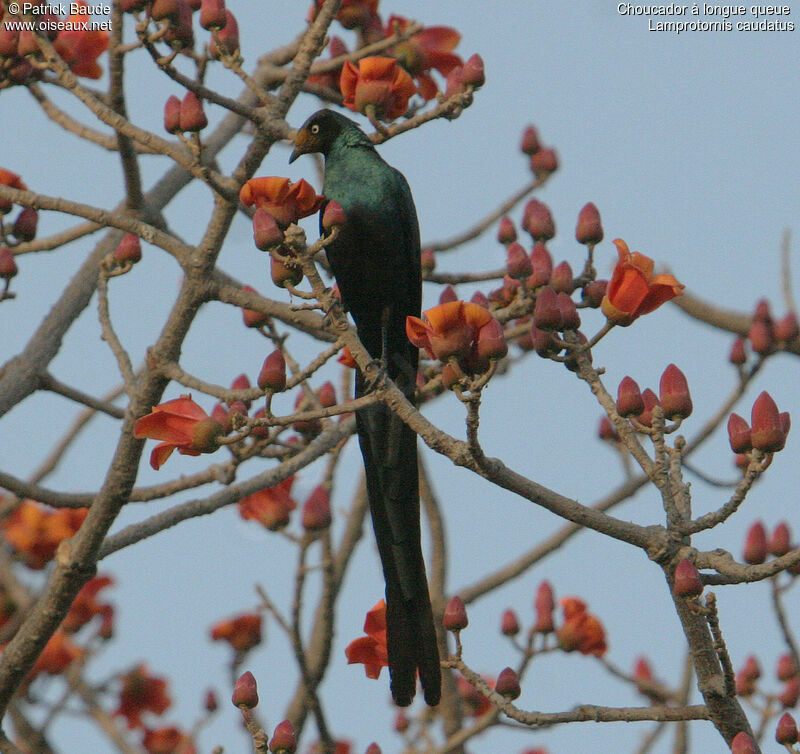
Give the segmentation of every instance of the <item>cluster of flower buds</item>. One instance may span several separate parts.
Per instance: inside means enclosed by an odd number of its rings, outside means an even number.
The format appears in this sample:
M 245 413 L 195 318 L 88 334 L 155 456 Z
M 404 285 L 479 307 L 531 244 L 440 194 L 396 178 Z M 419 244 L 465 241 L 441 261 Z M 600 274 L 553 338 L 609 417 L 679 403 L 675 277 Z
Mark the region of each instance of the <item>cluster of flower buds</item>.
M 781 319 L 774 321 L 769 304 L 765 299 L 761 299 L 757 303 L 753 313 L 751 323 L 747 335 L 747 339 L 753 352 L 762 357 L 783 348 L 788 344 L 794 342 L 800 334 L 800 328 L 797 317 L 794 312 L 790 312 Z M 744 349 L 744 343 L 738 346 L 738 339 L 730 360 L 738 364 L 745 362 Z M 734 361 L 734 351 L 736 356 Z
M 531 169 L 537 178 L 544 178 L 558 169 L 558 159 L 555 150 L 551 148 L 543 147 L 540 142 L 537 130 L 534 126 L 530 125 L 523 132 L 521 140 L 520 148 L 523 153 L 529 156 Z
M 201 100 L 194 92 L 190 91 L 185 94 L 183 100 L 179 100 L 177 96 L 172 95 L 167 99 L 164 109 L 164 127 L 167 132 L 174 134 L 185 132 L 196 133 L 204 129 L 208 124 Z
M 794 708 L 800 700 L 800 676 L 793 656 L 788 653 L 781 656 L 777 662 L 775 672 L 775 679 L 784 685 L 777 695 L 769 693 L 768 696 L 777 700 L 784 709 Z M 743 697 L 751 697 L 759 691 L 758 683 L 762 676 L 761 668 L 756 657 L 750 654 L 735 675 L 736 694 Z
M 777 557 L 784 555 L 792 550 L 794 546 L 791 541 L 791 533 L 787 522 L 780 522 L 769 536 L 762 521 L 756 521 L 747 529 L 743 551 L 743 560 L 747 563 L 753 565 L 764 563 L 770 555 Z M 800 564 L 788 568 L 789 572 L 794 575 L 800 575 Z
M 679 422 L 692 414 L 693 405 L 686 377 L 675 364 L 669 364 L 661 376 L 658 397 L 649 387 L 641 392 L 637 383 L 629 376 L 624 377 L 618 387 L 616 409 L 620 417 L 634 420 L 634 426 L 638 429 L 652 427 L 653 411 L 657 405 L 661 408 L 666 419 Z
M 9 245 L 13 246 L 19 243 L 33 240 L 36 236 L 38 221 L 38 213 L 35 209 L 28 207 L 22 207 L 15 220 L 9 224 L 10 233 L 14 237 L 14 241 L 8 240 Z M 0 167 L 0 185 L 26 192 L 27 187 L 18 174 Z M 14 204 L 9 200 L 0 198 L 0 215 L 7 215 L 13 210 Z M 16 273 L 16 266 L 14 266 L 12 275 L 9 266 L 4 272 L 0 272 L 0 277 L 8 279 Z
M 727 427 L 730 446 L 735 454 L 747 454 L 754 449 L 766 453 L 773 453 L 782 450 L 785 445 L 790 427 L 790 416 L 788 412 L 780 412 L 771 396 L 764 390 L 757 398 L 751 409 L 751 421 L 750 426 L 743 417 L 735 413 L 730 414 Z

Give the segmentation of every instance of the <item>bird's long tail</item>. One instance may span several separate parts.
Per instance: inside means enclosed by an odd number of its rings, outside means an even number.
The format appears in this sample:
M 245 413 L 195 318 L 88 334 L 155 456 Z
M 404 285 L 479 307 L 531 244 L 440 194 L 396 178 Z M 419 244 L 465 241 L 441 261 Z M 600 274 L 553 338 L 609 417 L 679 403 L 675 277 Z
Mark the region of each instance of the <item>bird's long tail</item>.
M 416 435 L 401 419 L 384 404 L 377 403 L 357 411 L 357 422 L 359 439 L 365 467 L 369 501 L 374 529 L 386 582 L 387 626 L 387 644 L 392 696 L 397 705 L 408 706 L 416 693 L 416 675 L 418 670 L 426 703 L 432 706 L 439 704 L 441 689 L 441 675 L 439 655 L 420 539 L 420 516 Z M 364 393 L 363 379 L 360 374 L 357 380 L 357 394 Z

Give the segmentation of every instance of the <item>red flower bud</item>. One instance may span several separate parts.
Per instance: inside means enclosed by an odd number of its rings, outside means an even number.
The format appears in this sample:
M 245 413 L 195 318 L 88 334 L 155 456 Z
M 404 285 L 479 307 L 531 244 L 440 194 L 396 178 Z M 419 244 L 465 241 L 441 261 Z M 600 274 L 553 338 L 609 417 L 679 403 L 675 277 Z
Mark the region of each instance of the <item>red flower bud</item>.
M 179 0 L 154 0 L 150 9 L 150 14 L 153 20 L 160 21 L 166 19 L 177 20 L 179 15 Z
M 520 243 L 514 242 L 507 246 L 507 259 L 506 264 L 508 277 L 519 279 L 526 278 L 532 274 L 532 265 L 527 253 Z
M 295 729 L 289 720 L 284 720 L 276 726 L 272 738 L 269 743 L 269 751 L 273 754 L 295 754 L 297 743 Z
M 486 296 L 480 291 L 476 291 L 473 295 L 470 300 L 471 303 L 474 303 L 487 309 L 489 308 L 490 303 Z
M 551 213 L 548 207 L 541 202 L 535 199 L 531 199 L 527 204 L 524 210 L 522 225 L 523 229 L 527 231 L 535 241 L 546 241 L 554 237 L 555 233 L 555 224 Z
M 744 561 L 749 564 L 759 564 L 765 562 L 767 555 L 767 541 L 765 527 L 761 521 L 757 521 L 750 526 L 746 536 L 743 557 Z
M 790 530 L 788 525 L 785 521 L 779 523 L 773 531 L 768 543 L 768 551 L 777 557 L 781 556 L 789 552 L 792 548 Z
M 746 421 L 738 414 L 732 413 L 729 418 L 727 426 L 730 446 L 734 453 L 747 453 L 752 449 L 750 428 Z
M 615 427 L 608 416 L 603 416 L 600 420 L 598 428 L 598 437 L 602 440 L 616 443 L 620 442 L 620 437 Z
M 36 36 L 32 30 L 24 29 L 19 32 L 17 48 L 17 53 L 19 57 L 24 57 L 28 55 L 34 55 L 38 54 L 40 50 Z
M 509 217 L 506 216 L 501 219 L 498 229 L 497 237 L 499 242 L 505 245 L 510 244 L 517 240 L 517 233 L 513 223 Z
M 528 287 L 534 289 L 543 285 L 547 285 L 550 281 L 553 270 L 553 264 L 551 255 L 543 243 L 536 243 L 531 253 L 532 274 L 527 281 Z
M 516 614 L 512 609 L 508 609 L 503 612 L 501 620 L 501 633 L 506 636 L 514 636 L 518 634 L 520 630 L 519 622 Z
M 232 697 L 233 704 L 238 707 L 245 707 L 251 709 L 258 705 L 258 697 L 256 680 L 250 671 L 246 671 L 236 681 Z
M 291 267 L 271 256 L 270 261 L 270 272 L 273 283 L 279 287 L 293 287 L 300 283 L 303 278 L 302 270 L 298 267 L 293 266 Z
M 336 398 L 335 389 L 333 385 L 330 381 L 326 381 L 318 390 L 316 393 L 318 399 L 322 407 L 327 408 L 336 405 Z
M 206 710 L 211 713 L 215 712 L 218 708 L 218 702 L 216 694 L 213 690 L 209 690 L 206 694 L 204 702 L 204 706 Z
M 616 406 L 618 414 L 623 417 L 638 416 L 645 410 L 644 402 L 638 384 L 630 377 L 626 375 L 620 383 L 618 390 L 618 394 Z
M 226 9 L 225 14 L 226 21 L 223 28 L 215 32 L 212 36 L 209 46 L 209 53 L 212 58 L 219 59 L 224 55 L 234 55 L 240 48 L 238 23 L 231 11 Z
M 225 27 L 227 20 L 225 13 L 225 4 L 224 0 L 202 0 L 200 10 L 200 24 L 204 29 L 213 31 L 221 29 Z
M 268 323 L 270 319 L 269 316 L 263 314 L 255 310 L 242 309 L 244 324 L 248 327 L 260 328 Z M 256 293 L 258 292 L 250 286 L 243 286 L 241 290 Z
M 779 341 L 790 342 L 797 338 L 800 333 L 800 327 L 796 315 L 791 311 L 775 324 L 773 331 L 774 338 Z
M 602 241 L 604 235 L 602 227 L 600 214 L 597 208 L 593 203 L 589 202 L 581 209 L 578 217 L 575 234 L 577 241 L 582 244 L 593 246 Z
M 773 323 L 769 302 L 763 298 L 758 301 L 754 310 L 753 317 L 754 320 L 763 322 L 767 324 L 771 327 Z
M 608 280 L 595 280 L 586 285 L 582 291 L 582 299 L 589 307 L 594 308 L 600 307 L 602 301 L 607 292 Z
M 538 633 L 548 633 L 554 631 L 554 625 L 553 612 L 555 608 L 555 601 L 552 587 L 548 581 L 542 581 L 537 589 L 534 605 L 536 614 L 536 621 L 533 630 Z
M 790 713 L 787 712 L 782 715 L 777 724 L 775 738 L 779 744 L 790 745 L 798 742 L 798 730 L 796 722 Z
M 236 400 L 229 403 L 229 416 L 231 417 L 235 414 L 239 414 L 245 418 L 248 414 L 248 405 L 244 401 Z
M 756 747 L 754 741 L 746 732 L 743 731 L 736 734 L 731 743 L 731 754 L 756 754 Z
M 463 68 L 459 66 L 454 67 L 446 77 L 445 92 L 445 98 L 449 99 L 449 98 L 462 93 L 465 91 L 465 86 L 462 75 L 463 73 Z
M 366 749 L 365 754 L 382 754 L 380 747 L 376 743 L 372 742 Z
M 439 304 L 443 304 L 453 302 L 458 300 L 458 297 L 452 285 L 448 284 L 441 292 L 439 300 Z
M 673 593 L 679 597 L 695 597 L 700 595 L 704 588 L 699 571 L 691 560 L 684 558 L 677 564 L 674 574 L 674 578 Z
M 459 373 L 451 364 L 447 363 L 442 368 L 441 377 L 442 375 L 442 384 L 445 389 L 450 389 L 459 382 L 461 376 Z
M 746 352 L 746 340 L 741 336 L 736 338 L 731 348 L 729 359 L 730 363 L 739 366 L 745 364 L 747 359 Z
M 208 125 L 208 121 L 203 109 L 201 101 L 194 92 L 189 91 L 184 97 L 181 103 L 180 110 L 180 130 L 186 132 L 199 132 Z
M 463 602 L 460 597 L 456 596 L 449 600 L 445 608 L 442 621 L 443 628 L 448 631 L 457 632 L 467 627 L 468 623 L 468 616 Z
M 536 177 L 544 177 L 557 170 L 558 166 L 558 160 L 555 150 L 548 148 L 544 148 L 531 155 L 530 163 L 531 169 Z
M 557 330 L 561 329 L 562 323 L 561 314 L 558 304 L 557 294 L 553 288 L 549 286 L 545 286 L 538 291 L 536 298 L 533 315 L 533 320 L 536 327 L 542 330 Z
M 667 419 L 686 418 L 692 413 L 693 406 L 686 377 L 674 364 L 670 364 L 663 373 L 660 382 L 660 393 L 659 402 Z
M 515 671 L 509 667 L 505 667 L 500 673 L 495 684 L 495 691 L 505 698 L 513 700 L 519 697 L 521 692 L 519 677 Z
M 171 95 L 167 100 L 164 107 L 164 128 L 169 133 L 175 134 L 181 132 L 180 121 L 181 102 L 177 96 Z
M 527 155 L 531 155 L 538 151 L 541 147 L 539 140 L 537 131 L 535 127 L 531 125 L 528 125 L 523 132 L 520 147 L 521 151 Z
M 777 664 L 776 673 L 778 680 L 782 681 L 786 681 L 799 674 L 793 656 L 787 653 L 780 657 Z
M 557 304 L 560 314 L 562 330 L 577 330 L 581 324 L 581 320 L 575 304 L 571 297 L 567 293 L 562 291 L 557 294 Z
M 795 707 L 800 699 L 800 676 L 793 676 L 787 680 L 781 693 L 778 697 L 778 699 L 784 708 L 791 708 Z
M 465 85 L 471 86 L 475 89 L 482 87 L 485 82 L 485 73 L 483 60 L 479 54 L 473 54 L 463 65 L 461 73 L 461 79 Z
M 263 390 L 270 390 L 274 392 L 280 392 L 286 389 L 286 364 L 284 356 L 280 350 L 276 349 L 269 355 L 266 358 L 259 373 L 257 381 L 258 387 Z
M 753 405 L 751 412 L 751 441 L 754 448 L 766 452 L 778 452 L 784 447 L 786 439 L 785 423 L 781 416 L 774 401 L 765 390 L 757 398 Z
M 651 389 L 647 388 L 642 393 L 642 398 L 646 409 L 637 417 L 638 422 L 647 427 L 651 427 L 652 422 L 653 409 L 658 405 L 658 400 L 654 392 Z
M 479 360 L 498 360 L 504 358 L 508 352 L 508 346 L 506 342 L 502 325 L 496 319 L 492 318 L 489 323 L 480 328 L 477 339 L 476 348 L 476 353 Z
M 765 355 L 771 351 L 773 344 L 773 340 L 772 327 L 766 322 L 759 320 L 754 320 L 751 325 L 748 332 L 748 337 L 752 350 L 759 355 Z
M 12 229 L 13 234 L 18 240 L 27 242 L 33 240 L 36 236 L 38 220 L 38 215 L 37 211 L 29 207 L 24 207 L 17 217 Z
M 285 238 L 283 230 L 280 228 L 273 215 L 266 208 L 257 208 L 252 218 L 253 228 L 253 236 L 255 245 L 259 250 L 264 251 L 281 244 Z
M 754 655 L 750 655 L 746 658 L 742 667 L 739 672 L 745 677 L 755 680 L 759 679 L 761 676 L 761 670 L 757 659 Z
M 141 246 L 139 237 L 133 234 L 126 234 L 120 242 L 113 253 L 114 259 L 120 264 L 124 264 L 128 262 L 134 264 L 141 260 L 142 256 Z
M 550 333 L 542 330 L 532 323 L 530 331 L 531 338 L 534 349 L 539 356 L 546 357 L 552 354 L 556 354 L 561 348 Z
M 550 285 L 558 292 L 562 292 L 570 294 L 574 291 L 574 282 L 572 269 L 568 262 L 562 260 L 553 270 L 550 281 Z
M 318 531 L 323 530 L 329 527 L 331 523 L 331 515 L 330 498 L 328 492 L 323 485 L 318 485 L 312 492 L 304 504 L 302 512 L 302 524 L 305 529 L 311 531 Z
M 423 275 L 427 275 L 433 272 L 436 266 L 436 260 L 434 252 L 429 248 L 421 251 L 420 262 Z
M 18 54 L 18 49 L 19 31 L 16 29 L 9 29 L 4 25 L 0 25 L 0 57 L 7 58 L 16 58 Z
M 742 671 L 738 671 L 734 676 L 735 690 L 736 695 L 743 697 L 748 697 L 756 692 L 756 679 L 752 678 Z
M 342 226 L 346 223 L 347 219 L 345 212 L 339 203 L 334 200 L 330 200 L 326 205 L 323 213 L 322 222 L 322 226 L 326 231 L 330 231 L 333 227 Z
M 651 683 L 655 680 L 650 665 L 646 658 L 642 657 L 638 657 L 635 662 L 632 677 L 637 681 L 647 683 Z

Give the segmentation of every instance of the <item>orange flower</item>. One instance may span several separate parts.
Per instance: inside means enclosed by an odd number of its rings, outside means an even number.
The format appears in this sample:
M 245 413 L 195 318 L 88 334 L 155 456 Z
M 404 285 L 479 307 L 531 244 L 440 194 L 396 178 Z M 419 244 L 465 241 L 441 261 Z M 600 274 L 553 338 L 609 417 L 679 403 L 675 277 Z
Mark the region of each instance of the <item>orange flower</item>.
M 3 185 L 20 190 L 27 190 L 26 184 L 21 180 L 20 176 L 6 169 L 0 168 L 0 185 Z M 0 214 L 4 214 L 10 212 L 13 205 L 11 201 L 4 199 L 0 199 Z
M 97 594 L 103 589 L 113 584 L 113 579 L 107 576 L 97 576 L 85 584 L 76 597 L 61 625 L 62 629 L 68 633 L 74 633 L 96 616 L 101 615 L 104 619 L 104 628 L 111 630 L 110 624 L 114 610 L 112 605 L 100 602 L 97 598 Z
M 218 439 L 224 432 L 222 425 L 215 419 L 207 415 L 203 409 L 191 399 L 191 395 L 183 395 L 179 398 L 171 400 L 154 407 L 151 413 L 138 419 L 134 427 L 134 436 L 139 439 L 146 438 L 155 439 L 163 441 L 152 450 L 149 464 L 157 471 L 165 462 L 176 448 L 180 454 L 195 456 L 216 451 L 219 446 Z
M 81 12 L 70 15 L 67 20 L 74 28 L 59 32 L 58 36 L 53 44 L 56 50 L 76 76 L 99 80 L 103 72 L 96 59 L 108 48 L 109 42 L 108 32 L 101 30 L 84 30 L 79 28 L 82 23 L 90 22 L 90 15 L 86 12 L 87 4 L 80 0 Z
M 122 688 L 120 692 L 118 708 L 113 713 L 127 718 L 128 729 L 143 727 L 141 716 L 146 710 L 160 716 L 172 703 L 167 694 L 167 683 L 164 679 L 149 675 L 146 665 L 142 664 L 132 670 L 122 678 Z
M 617 246 L 619 258 L 601 304 L 602 311 L 610 322 L 623 326 L 628 326 L 637 318 L 654 310 L 664 303 L 681 294 L 685 286 L 670 274 L 653 275 L 654 261 L 648 257 L 638 252 L 631 253 L 626 243 L 619 238 L 612 242 Z
M 76 660 L 81 658 L 84 654 L 84 650 L 73 643 L 62 629 L 58 629 L 50 639 L 36 661 L 30 673 L 31 677 L 42 673 L 57 675 L 63 672 Z
M 272 532 L 278 530 L 289 524 L 289 513 L 297 507 L 290 494 L 295 477 L 291 476 L 278 484 L 248 496 L 238 502 L 240 516 L 245 519 L 257 520 Z
M 558 630 L 557 635 L 560 647 L 567 652 L 577 650 L 584 654 L 592 654 L 600 658 L 606 651 L 607 647 L 604 628 L 598 619 L 586 611 L 586 603 L 575 597 L 566 597 L 561 600 L 565 621 L 562 627 Z
M 303 179 L 293 184 L 286 178 L 270 176 L 250 179 L 243 186 L 240 192 L 240 200 L 247 206 L 255 206 L 260 209 L 264 209 L 272 215 L 279 226 L 284 228 L 302 218 L 310 215 L 319 210 L 325 198 L 316 194 L 312 186 Z
M 27 499 L 9 516 L 1 524 L 7 540 L 30 568 L 38 570 L 43 568 L 53 557 L 60 542 L 73 536 L 78 530 L 88 514 L 88 508 L 55 510 Z
M 261 643 L 262 636 L 261 632 L 262 622 L 261 614 L 255 613 L 246 613 L 218 623 L 212 626 L 210 633 L 212 640 L 216 641 L 225 640 L 238 652 L 246 652 Z
M 374 107 L 375 117 L 388 121 L 394 120 L 407 111 L 409 99 L 418 91 L 411 77 L 398 63 L 395 59 L 386 57 L 367 57 L 360 60 L 357 65 L 349 61 L 343 65 L 340 80 L 340 89 L 344 98 L 343 104 L 352 110 L 366 114 L 368 105 Z
M 354 640 L 346 647 L 345 652 L 349 664 L 364 663 L 367 678 L 376 679 L 380 676 L 382 667 L 388 666 L 388 658 L 386 628 L 386 602 L 382 600 L 367 613 L 364 625 L 364 630 L 367 635 Z
M 438 88 L 428 71 L 433 68 L 446 77 L 458 66 L 464 65 L 462 59 L 452 52 L 460 41 L 460 35 L 454 28 L 442 26 L 428 27 L 404 41 L 392 47 L 389 52 L 409 74 L 417 80 L 420 94 L 426 101 L 436 96 Z M 400 16 L 392 15 L 386 25 L 385 36 L 390 38 L 396 31 L 403 32 L 411 22 Z
M 477 342 L 479 331 L 493 321 L 492 316 L 486 308 L 470 302 L 452 301 L 434 307 L 424 312 L 425 321 L 409 315 L 406 320 L 406 332 L 411 343 L 426 350 L 430 357 L 445 361 L 451 356 L 466 357 L 470 354 L 472 347 Z
M 145 750 L 150 754 L 197 754 L 192 738 L 177 727 L 172 726 L 159 728 L 154 730 L 146 730 L 142 743 Z

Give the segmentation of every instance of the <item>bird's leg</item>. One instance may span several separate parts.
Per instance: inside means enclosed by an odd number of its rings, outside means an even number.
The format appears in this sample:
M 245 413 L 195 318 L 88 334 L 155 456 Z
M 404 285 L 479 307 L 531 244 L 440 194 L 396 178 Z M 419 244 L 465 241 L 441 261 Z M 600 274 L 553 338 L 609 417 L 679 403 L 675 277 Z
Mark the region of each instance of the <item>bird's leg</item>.
M 371 378 L 366 380 L 365 387 L 366 391 L 374 390 L 382 381 L 387 374 L 389 355 L 388 330 L 388 326 L 391 314 L 391 310 L 388 306 L 383 309 L 381 317 L 381 354 L 379 358 L 373 358 L 368 367 L 370 370 L 374 367 L 378 372 Z

